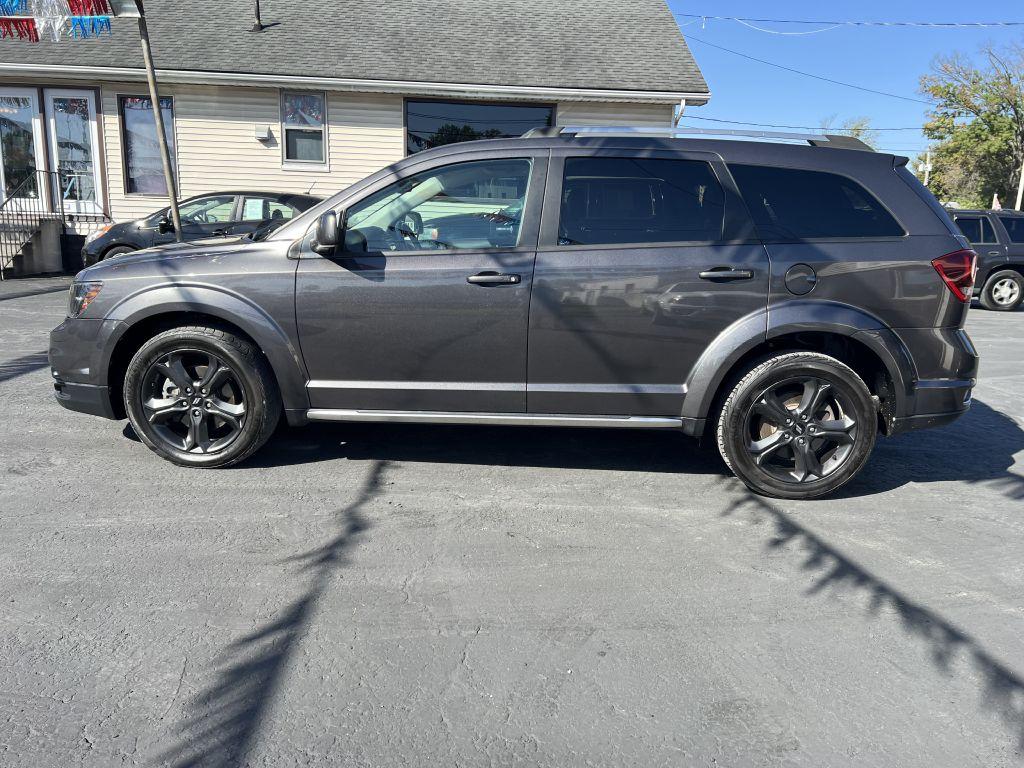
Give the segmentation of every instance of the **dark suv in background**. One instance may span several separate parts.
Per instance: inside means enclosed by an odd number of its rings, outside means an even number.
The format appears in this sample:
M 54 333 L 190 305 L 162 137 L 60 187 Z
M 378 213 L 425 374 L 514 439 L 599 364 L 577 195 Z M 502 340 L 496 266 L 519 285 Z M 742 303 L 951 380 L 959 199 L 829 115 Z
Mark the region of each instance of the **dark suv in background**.
M 1018 308 L 1024 300 L 1024 213 L 1003 211 L 956 210 L 951 213 L 959 228 L 978 254 L 978 271 L 974 294 L 986 309 L 1000 311 L 1012 311 Z
M 68 317 L 51 335 L 50 358 L 57 400 L 67 408 L 130 421 L 140 440 L 169 461 L 195 467 L 225 466 L 246 459 L 268 439 L 282 414 L 294 426 L 313 421 L 531 425 L 665 429 L 714 438 L 736 476 L 757 492 L 785 498 L 815 498 L 838 488 L 864 467 L 878 435 L 946 424 L 969 408 L 979 358 L 963 329 L 973 285 L 976 256 L 944 210 L 906 168 L 907 158 L 875 153 L 849 138 L 820 137 L 808 145 L 636 135 L 627 128 L 536 131 L 524 138 L 462 143 L 419 153 L 357 183 L 258 241 L 242 240 L 166 247 L 121 257 L 81 271 L 72 287 Z
M 321 202 L 322 198 L 303 194 L 229 191 L 198 196 L 182 200 L 179 204 L 179 212 L 182 225 L 182 239 L 186 241 L 241 235 L 273 229 Z M 108 225 L 87 237 L 83 250 L 83 263 L 88 266 L 107 258 L 176 241 L 173 225 L 170 220 L 168 207 L 141 219 Z

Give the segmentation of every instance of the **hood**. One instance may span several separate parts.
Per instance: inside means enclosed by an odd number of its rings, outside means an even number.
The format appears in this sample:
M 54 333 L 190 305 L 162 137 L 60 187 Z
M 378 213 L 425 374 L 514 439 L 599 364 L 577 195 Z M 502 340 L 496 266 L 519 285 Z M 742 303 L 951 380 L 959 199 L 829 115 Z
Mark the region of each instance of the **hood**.
M 220 237 L 181 243 L 173 243 L 118 255 L 100 262 L 81 271 L 75 277 L 75 281 L 83 281 L 112 279 L 125 276 L 132 268 L 147 264 L 166 263 L 171 271 L 188 271 L 187 260 L 214 258 L 220 254 L 232 253 L 253 244 L 248 237 L 240 236 L 228 238 Z

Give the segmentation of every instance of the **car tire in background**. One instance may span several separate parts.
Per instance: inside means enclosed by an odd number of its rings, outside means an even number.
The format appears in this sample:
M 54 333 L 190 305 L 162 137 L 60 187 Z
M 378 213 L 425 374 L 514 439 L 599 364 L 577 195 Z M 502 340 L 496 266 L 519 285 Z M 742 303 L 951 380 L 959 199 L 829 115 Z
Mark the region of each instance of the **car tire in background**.
M 104 252 L 100 259 L 101 261 L 126 253 L 135 251 L 136 249 L 130 246 L 115 246 Z
M 786 499 L 812 499 L 831 493 L 854 477 L 865 464 L 875 444 L 878 426 L 877 406 L 864 382 L 853 370 L 835 358 L 815 352 L 794 352 L 776 355 L 756 365 L 735 385 L 722 407 L 717 428 L 719 450 L 727 465 L 751 490 L 762 495 Z
M 999 271 L 991 275 L 986 282 L 980 294 L 980 303 L 986 309 L 994 311 L 1015 311 L 1024 300 L 1024 276 L 1013 270 L 1008 269 Z
M 283 408 L 274 376 L 261 351 L 248 341 L 222 329 L 202 326 L 171 328 L 145 342 L 129 363 L 124 385 L 124 403 L 128 417 L 137 435 L 149 448 L 162 457 L 182 466 L 210 468 L 228 466 L 243 461 L 260 448 L 274 431 Z

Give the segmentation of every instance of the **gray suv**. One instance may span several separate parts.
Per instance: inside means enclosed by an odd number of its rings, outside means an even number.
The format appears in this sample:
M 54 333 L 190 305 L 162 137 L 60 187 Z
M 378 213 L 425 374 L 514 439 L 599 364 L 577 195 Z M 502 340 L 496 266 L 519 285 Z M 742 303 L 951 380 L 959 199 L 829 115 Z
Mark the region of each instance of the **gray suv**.
M 878 435 L 946 424 L 969 408 L 979 358 L 963 329 L 975 275 L 975 255 L 949 217 L 906 167 L 906 159 L 872 152 L 858 142 L 825 136 L 806 145 L 632 134 L 627 128 L 538 130 L 524 137 L 455 144 L 416 154 L 353 185 L 264 237 L 168 246 L 117 257 L 80 272 L 71 290 L 68 318 L 51 333 L 50 359 L 57 400 L 66 408 L 129 421 L 142 441 L 160 456 L 187 467 L 219 467 L 245 460 L 269 438 L 282 414 L 292 426 L 312 421 L 527 425 L 659 429 L 713 437 L 732 471 L 756 493 L 794 499 L 819 497 L 849 481 L 865 465 Z
M 979 255 L 974 294 L 986 309 L 997 311 L 1014 311 L 1024 302 L 1024 212 L 1007 211 L 956 210 L 952 212 L 955 223 Z

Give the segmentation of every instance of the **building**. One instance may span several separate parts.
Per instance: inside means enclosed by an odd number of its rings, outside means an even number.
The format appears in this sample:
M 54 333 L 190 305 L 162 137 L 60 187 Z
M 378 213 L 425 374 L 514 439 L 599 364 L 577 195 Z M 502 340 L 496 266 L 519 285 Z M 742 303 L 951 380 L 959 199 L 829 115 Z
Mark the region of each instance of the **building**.
M 510 0 L 501 3 L 472 0 L 305 0 L 261 0 L 263 31 L 254 31 L 253 0 L 150 2 L 149 25 L 180 198 L 223 189 L 252 188 L 328 195 L 401 157 L 435 144 L 478 137 L 521 134 L 533 126 L 591 123 L 670 124 L 675 106 L 707 103 L 709 90 L 664 0 Z M 30 174 L 48 170 L 54 190 L 38 190 L 40 205 L 63 213 L 79 232 L 95 221 L 135 219 L 168 205 L 135 19 L 115 18 L 112 34 L 84 40 L 0 41 L 0 189 L 5 197 L 33 194 Z

